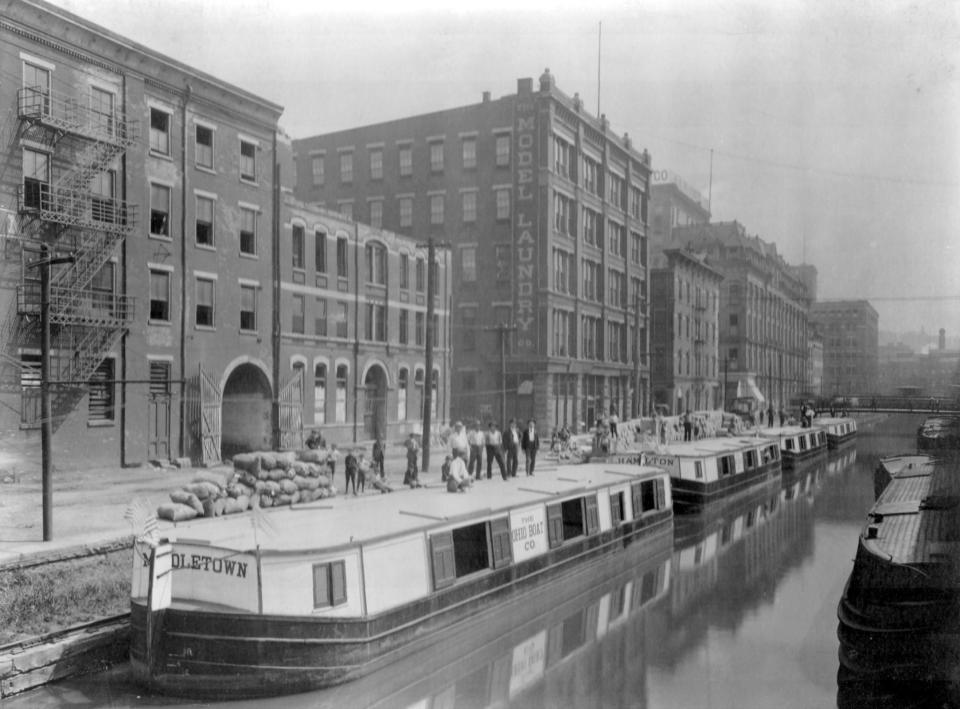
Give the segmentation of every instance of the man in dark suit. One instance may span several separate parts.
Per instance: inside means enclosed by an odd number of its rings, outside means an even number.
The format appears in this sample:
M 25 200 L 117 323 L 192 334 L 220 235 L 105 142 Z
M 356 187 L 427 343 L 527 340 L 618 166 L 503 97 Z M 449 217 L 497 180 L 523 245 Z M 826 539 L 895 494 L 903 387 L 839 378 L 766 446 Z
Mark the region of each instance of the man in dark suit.
M 525 455 L 525 464 L 527 477 L 534 474 L 536 455 L 540 445 L 539 435 L 536 429 L 536 423 L 534 419 L 529 419 L 527 427 L 522 434 L 521 445 Z

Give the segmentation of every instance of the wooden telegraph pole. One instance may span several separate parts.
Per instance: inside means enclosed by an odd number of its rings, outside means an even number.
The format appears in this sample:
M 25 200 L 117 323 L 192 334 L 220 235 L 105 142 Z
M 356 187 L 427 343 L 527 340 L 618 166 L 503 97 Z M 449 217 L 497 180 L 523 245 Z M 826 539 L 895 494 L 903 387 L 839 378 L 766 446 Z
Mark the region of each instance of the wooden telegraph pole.
M 449 248 L 449 242 L 436 242 L 434 238 L 430 237 L 425 244 L 417 244 L 421 248 L 426 247 L 428 251 L 427 268 L 427 309 L 425 329 L 425 374 L 422 419 L 423 438 L 421 471 L 425 473 L 429 471 L 431 437 L 433 389 L 433 349 L 434 331 L 433 322 L 435 311 L 435 296 L 437 288 L 434 275 L 435 271 L 434 267 L 436 248 Z
M 500 424 L 501 428 L 506 426 L 506 340 L 508 333 L 518 330 L 516 324 L 499 323 L 498 325 L 484 328 L 485 331 L 498 331 L 499 343 L 500 369 L 500 387 L 501 409 L 501 417 Z

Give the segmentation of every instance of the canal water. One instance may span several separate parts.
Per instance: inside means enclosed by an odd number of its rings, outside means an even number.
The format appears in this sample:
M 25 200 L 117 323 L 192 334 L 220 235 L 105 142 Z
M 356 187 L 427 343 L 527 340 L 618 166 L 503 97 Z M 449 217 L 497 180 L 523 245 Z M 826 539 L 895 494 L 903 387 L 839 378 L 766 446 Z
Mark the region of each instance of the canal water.
M 503 609 L 518 620 L 497 638 L 477 627 L 457 629 L 428 650 L 405 656 L 373 675 L 329 690 L 273 699 L 223 704 L 231 707 L 339 709 L 358 707 L 429 709 L 630 707 L 640 709 L 706 708 L 792 708 L 948 706 L 920 687 L 899 698 L 865 686 L 838 695 L 836 609 L 856 550 L 858 534 L 873 500 L 873 471 L 880 456 L 915 451 L 915 432 L 922 418 L 904 415 L 864 420 L 856 443 L 829 455 L 723 509 L 677 521 L 673 542 L 651 558 L 624 557 L 626 569 L 603 576 L 589 592 L 547 587 L 523 608 Z M 61 682 L 4 702 L 8 708 L 202 706 L 211 704 L 144 695 L 130 682 L 127 667 L 121 666 L 97 675 Z

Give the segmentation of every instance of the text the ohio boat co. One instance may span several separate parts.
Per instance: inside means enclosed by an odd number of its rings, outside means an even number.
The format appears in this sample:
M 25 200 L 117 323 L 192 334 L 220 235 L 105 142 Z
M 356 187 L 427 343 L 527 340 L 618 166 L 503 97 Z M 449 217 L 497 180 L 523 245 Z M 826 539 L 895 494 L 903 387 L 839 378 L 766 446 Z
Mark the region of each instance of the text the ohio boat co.
M 139 542 L 135 556 L 131 608 L 131 665 L 136 678 L 153 689 L 168 694 L 224 698 L 290 693 L 331 685 L 361 676 L 433 641 L 437 633 L 489 607 L 544 588 L 543 584 L 560 583 L 579 568 L 628 545 L 646 544 L 673 533 L 672 497 L 668 473 L 661 469 L 613 464 L 581 464 L 538 470 L 536 476 L 504 485 L 480 484 L 463 495 L 432 488 L 357 498 L 336 498 L 288 509 L 187 522 L 154 548 Z
M 776 440 L 779 444 L 783 469 L 792 469 L 803 462 L 820 455 L 827 450 L 827 432 L 815 425 L 811 427 L 790 426 L 759 429 L 760 436 L 768 440 Z
M 640 455 L 641 465 L 664 468 L 670 472 L 676 512 L 699 512 L 713 503 L 780 476 L 780 454 L 777 445 L 761 438 L 738 437 L 709 439 L 673 444 L 664 447 L 659 451 L 647 451 Z

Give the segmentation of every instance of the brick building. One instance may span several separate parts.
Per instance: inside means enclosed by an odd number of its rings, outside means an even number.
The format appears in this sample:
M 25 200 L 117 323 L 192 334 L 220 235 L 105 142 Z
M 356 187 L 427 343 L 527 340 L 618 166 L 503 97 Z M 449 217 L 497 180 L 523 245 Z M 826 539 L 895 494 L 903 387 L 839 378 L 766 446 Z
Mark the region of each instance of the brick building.
M 680 177 L 667 170 L 657 170 L 654 174 L 654 183 L 651 189 L 650 216 L 650 268 L 663 268 L 666 264 L 666 258 L 663 254 L 664 250 L 677 248 L 681 246 L 674 238 L 674 229 L 709 223 L 711 214 L 707 201 L 699 192 Z
M 500 418 L 502 405 L 508 416 L 536 416 L 543 427 L 589 423 L 611 408 L 626 417 L 635 405 L 645 410 L 649 376 L 642 355 L 646 350 L 646 230 L 650 167 L 649 154 L 635 150 L 629 136 L 614 136 L 605 117 L 590 117 L 578 96 L 570 97 L 558 90 L 552 76 L 545 71 L 535 89 L 532 79 L 519 79 L 516 93 L 494 100 L 486 92 L 481 103 L 293 141 L 297 165 L 297 197 L 394 232 L 432 237 L 450 243 L 453 284 L 451 345 L 459 383 L 451 395 L 452 418 Z M 633 377 L 638 376 L 637 395 L 632 401 Z
M 832 300 L 813 303 L 810 309 L 810 318 L 816 325 L 823 338 L 823 376 L 822 389 L 825 396 L 844 395 L 865 395 L 875 393 L 877 388 L 878 366 L 878 313 L 867 300 Z
M 713 223 L 674 229 L 674 239 L 707 256 L 712 266 L 725 276 L 720 291 L 719 326 L 720 368 L 727 383 L 726 402 L 730 403 L 738 390 L 745 395 L 758 393 L 775 406 L 787 406 L 792 397 L 810 390 L 808 359 L 808 313 L 810 305 L 807 287 L 796 268 L 786 263 L 777 252 L 775 245 L 747 235 L 743 226 L 734 221 Z
M 723 275 L 711 267 L 703 257 L 685 249 L 667 249 L 661 252 L 666 264 L 665 268 L 653 268 L 650 273 L 651 313 L 651 375 L 653 404 L 664 404 L 672 415 L 688 411 L 720 408 L 722 400 L 718 343 L 719 294 Z

